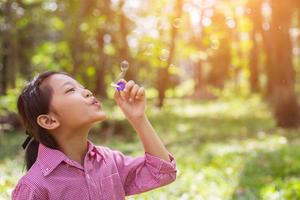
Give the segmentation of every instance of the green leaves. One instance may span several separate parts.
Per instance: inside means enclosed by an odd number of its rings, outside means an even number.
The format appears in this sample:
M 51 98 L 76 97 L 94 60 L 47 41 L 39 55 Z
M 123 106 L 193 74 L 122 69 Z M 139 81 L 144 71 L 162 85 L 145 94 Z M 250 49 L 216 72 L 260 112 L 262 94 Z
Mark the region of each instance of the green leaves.
M 266 106 L 255 97 L 246 100 L 240 99 L 220 100 L 213 102 L 199 102 L 188 100 L 169 99 L 161 110 L 154 109 L 154 101 L 149 101 L 147 113 L 155 128 L 166 145 L 168 151 L 172 153 L 176 159 L 178 170 L 177 180 L 170 185 L 136 196 L 130 197 L 129 199 L 234 199 L 242 200 L 263 199 L 268 200 L 280 196 L 281 199 L 299 199 L 300 160 L 300 142 L 297 131 L 274 128 L 275 124 Z M 106 145 L 114 149 L 118 149 L 129 155 L 137 156 L 143 154 L 143 149 L 136 135 L 112 101 L 104 101 L 104 107 L 109 116 L 108 124 L 104 125 L 102 129 L 93 130 L 90 136 L 95 144 Z M 4 134 L 4 141 L 0 147 L 5 149 L 0 155 L 0 170 L 2 174 L 0 181 L 0 188 L 4 188 L 3 191 L 9 191 L 14 185 L 22 173 L 22 153 L 19 146 L 24 136 L 14 133 Z M 87 68 L 88 73 L 94 73 L 92 65 Z M 9 196 L 4 192 L 0 198 L 5 197 Z

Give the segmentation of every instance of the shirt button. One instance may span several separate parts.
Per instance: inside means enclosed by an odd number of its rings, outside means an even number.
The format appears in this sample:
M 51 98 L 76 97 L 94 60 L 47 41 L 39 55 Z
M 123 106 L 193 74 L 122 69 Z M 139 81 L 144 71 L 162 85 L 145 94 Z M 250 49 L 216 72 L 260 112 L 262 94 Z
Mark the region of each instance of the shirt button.
M 45 170 L 45 175 L 48 175 L 50 170 L 51 169 L 47 168 Z

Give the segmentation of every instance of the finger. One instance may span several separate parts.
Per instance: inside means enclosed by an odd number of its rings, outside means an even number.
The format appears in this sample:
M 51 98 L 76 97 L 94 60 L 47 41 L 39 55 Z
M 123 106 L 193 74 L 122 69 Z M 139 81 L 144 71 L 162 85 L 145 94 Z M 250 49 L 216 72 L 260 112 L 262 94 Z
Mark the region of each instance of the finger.
M 140 87 L 137 93 L 136 98 L 137 99 L 142 99 L 143 97 L 144 95 L 145 97 L 145 91 L 144 87 Z
M 121 79 L 117 82 L 122 82 L 126 83 L 128 82 L 124 79 Z
M 114 98 L 117 103 L 118 104 L 122 103 L 124 100 L 124 98 L 121 94 L 121 92 L 116 90 L 114 94 Z
M 139 85 L 135 84 L 132 88 L 130 93 L 130 97 L 129 101 L 133 101 L 134 100 L 137 93 L 139 89 Z
M 128 97 L 129 97 L 130 92 L 131 88 L 135 85 L 135 82 L 131 80 L 128 82 L 127 81 L 124 91 L 127 95 L 125 96 Z
M 125 87 L 124 92 L 128 92 L 129 93 L 131 88 L 134 86 L 135 82 L 132 80 L 131 80 L 127 82 Z

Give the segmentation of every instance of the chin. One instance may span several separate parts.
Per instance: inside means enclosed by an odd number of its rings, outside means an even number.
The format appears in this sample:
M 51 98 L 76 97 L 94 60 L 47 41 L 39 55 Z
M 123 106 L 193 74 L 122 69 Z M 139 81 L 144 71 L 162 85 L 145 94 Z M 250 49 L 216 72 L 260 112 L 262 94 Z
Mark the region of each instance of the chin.
M 96 112 L 90 112 L 84 123 L 84 124 L 89 125 L 94 125 L 103 121 L 107 118 L 106 115 L 106 113 L 102 110 L 100 110 Z
M 96 114 L 94 122 L 101 122 L 105 120 L 107 118 L 105 112 L 103 111 L 101 111 Z

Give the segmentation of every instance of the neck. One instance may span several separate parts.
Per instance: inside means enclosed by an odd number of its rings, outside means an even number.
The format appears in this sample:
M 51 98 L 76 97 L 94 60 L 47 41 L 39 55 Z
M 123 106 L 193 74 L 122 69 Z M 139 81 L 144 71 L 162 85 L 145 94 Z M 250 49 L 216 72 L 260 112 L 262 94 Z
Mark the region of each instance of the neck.
M 77 162 L 83 166 L 84 166 L 84 159 L 88 149 L 87 141 L 88 139 L 88 135 L 90 128 L 84 128 L 80 130 L 78 128 L 76 131 L 72 130 L 66 131 L 64 129 L 63 134 L 59 133 L 63 131 L 56 131 L 55 135 L 55 139 L 57 140 L 59 146 L 59 150 L 63 152 L 68 158 Z

